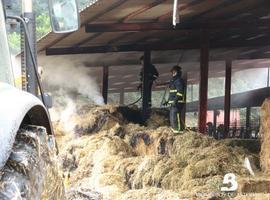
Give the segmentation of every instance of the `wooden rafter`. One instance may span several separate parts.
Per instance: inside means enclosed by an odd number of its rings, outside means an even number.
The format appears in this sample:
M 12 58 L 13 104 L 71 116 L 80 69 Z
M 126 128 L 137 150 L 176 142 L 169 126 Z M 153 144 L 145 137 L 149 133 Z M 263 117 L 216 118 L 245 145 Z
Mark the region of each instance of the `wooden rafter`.
M 143 12 L 144 12 L 168 0 L 158 0 L 156 1 L 155 1 L 149 4 L 145 5 L 144 5 L 140 8 L 139 9 L 134 11 L 135 12 L 132 12 L 127 15 L 122 19 L 119 22 L 121 23 L 126 22 L 131 19 L 140 14 Z M 80 42 L 78 46 L 80 46 L 82 44 L 90 41 L 94 39 L 90 37 L 86 39 L 82 42 Z M 98 32 L 95 38 L 101 35 L 104 32 Z M 116 37 L 113 41 L 114 42 L 117 42 Z M 117 38 L 118 40 L 122 39 L 122 37 L 118 37 L 120 38 Z M 109 44 L 112 43 L 110 40 L 109 43 Z M 125 35 L 122 36 L 125 37 Z

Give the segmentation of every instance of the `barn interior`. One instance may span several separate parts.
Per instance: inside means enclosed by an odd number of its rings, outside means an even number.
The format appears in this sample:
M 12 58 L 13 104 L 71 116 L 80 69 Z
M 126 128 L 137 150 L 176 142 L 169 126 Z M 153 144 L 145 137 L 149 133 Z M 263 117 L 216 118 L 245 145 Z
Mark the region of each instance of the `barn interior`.
M 182 67 L 184 78 L 187 84 L 187 99 L 185 120 L 189 127 L 204 133 L 209 132 L 208 121 L 214 126 L 214 132 L 222 132 L 223 137 L 257 138 L 260 124 L 259 119 L 252 119 L 252 112 L 258 108 L 269 95 L 269 12 L 269 2 L 265 0 L 235 0 L 231 1 L 191 0 L 180 1 L 178 7 L 179 23 L 173 27 L 172 21 L 173 9 L 173 0 L 113 0 L 109 1 L 99 0 L 92 2 L 80 11 L 81 25 L 79 31 L 67 34 L 57 34 L 50 32 L 38 41 L 39 65 L 60 65 L 63 59 L 71 62 L 78 66 L 84 66 L 92 69 L 92 75 L 96 78 L 105 103 L 114 103 L 122 105 L 131 104 L 125 98 L 129 94 L 136 93 L 140 96 L 137 87 L 140 82 L 138 76 L 141 67 L 139 59 L 144 54 L 146 64 L 152 62 L 158 69 L 160 76 L 153 89 L 153 93 L 157 92 L 161 101 L 166 85 L 162 84 L 168 82 L 171 76 L 170 71 L 171 67 L 178 64 Z M 250 72 L 251 87 L 238 91 L 233 84 L 245 76 L 246 72 Z M 209 95 L 215 84 L 209 85 L 211 79 L 219 79 L 223 82 L 222 95 Z M 143 96 L 138 105 L 142 107 L 142 115 L 147 116 L 148 109 L 147 98 Z M 239 124 L 239 110 L 245 114 L 244 119 Z M 260 79 L 263 83 L 258 87 L 255 83 Z M 263 78 L 256 76 L 259 72 L 263 74 Z M 189 124 L 191 119 L 195 119 L 195 123 Z M 160 107 L 159 101 L 155 106 Z M 114 102 L 111 100 L 114 95 Z

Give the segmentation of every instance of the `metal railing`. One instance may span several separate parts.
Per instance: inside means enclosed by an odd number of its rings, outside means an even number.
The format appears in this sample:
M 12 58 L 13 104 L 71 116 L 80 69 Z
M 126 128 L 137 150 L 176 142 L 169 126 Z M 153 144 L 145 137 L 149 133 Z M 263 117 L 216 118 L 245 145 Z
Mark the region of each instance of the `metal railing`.
M 251 126 L 247 128 L 242 126 L 231 126 L 228 133 L 225 133 L 225 129 L 223 124 L 220 124 L 216 127 L 213 126 L 207 127 L 207 133 L 210 137 L 214 137 L 216 139 L 223 139 L 228 138 L 247 139 L 259 139 L 260 137 L 260 125 L 256 123 L 255 124 L 251 124 Z M 198 131 L 197 127 L 191 127 L 188 129 L 190 129 L 197 132 Z M 226 136 L 227 134 L 227 138 Z

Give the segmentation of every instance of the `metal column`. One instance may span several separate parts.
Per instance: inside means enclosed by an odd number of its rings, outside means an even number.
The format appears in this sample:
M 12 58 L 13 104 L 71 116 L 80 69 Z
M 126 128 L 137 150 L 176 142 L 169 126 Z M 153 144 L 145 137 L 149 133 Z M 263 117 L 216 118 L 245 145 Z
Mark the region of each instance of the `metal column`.
M 226 67 L 225 84 L 225 91 L 224 108 L 224 125 L 225 131 L 224 129 L 225 135 L 225 139 L 228 135 L 230 126 L 230 116 L 231 98 L 231 78 L 232 66 L 232 62 L 231 60 L 227 60 L 226 63 Z
M 142 116 L 144 121 L 146 121 L 149 115 L 149 107 L 150 95 L 151 89 L 149 92 L 149 76 L 146 75 L 149 74 L 149 67 L 151 63 L 151 51 L 149 50 L 145 50 L 144 53 L 144 58 L 143 75 L 142 93 Z
M 205 135 L 206 131 L 207 110 L 208 90 L 208 81 L 209 61 L 209 39 L 208 32 L 204 30 L 201 33 L 201 40 L 200 59 L 200 79 L 199 98 L 199 107 L 198 128 L 199 132 L 204 133 Z
M 31 56 L 30 49 L 30 48 L 33 50 L 35 59 L 37 62 L 36 43 L 36 33 L 35 18 L 35 14 L 33 13 L 32 6 L 32 2 L 33 1 L 29 0 L 27 1 L 23 1 L 23 16 L 27 25 L 27 28 L 29 32 L 29 39 L 30 47 L 26 41 L 26 38 L 25 41 L 25 48 L 24 53 L 25 53 L 26 73 L 27 87 L 27 91 L 32 94 L 38 96 L 38 87 L 35 72 L 34 64 Z
M 183 79 L 185 84 L 185 88 L 184 95 L 185 93 L 184 97 L 186 98 L 184 100 L 186 103 L 187 99 L 187 86 L 188 84 L 187 79 L 188 81 L 187 73 L 184 73 L 183 75 Z M 184 107 L 181 113 L 181 118 L 184 125 L 186 126 L 186 104 L 185 102 Z
M 108 99 L 108 81 L 109 71 L 109 67 L 107 66 L 103 66 L 103 80 L 102 89 L 102 93 L 105 105 L 106 103 L 107 105 Z

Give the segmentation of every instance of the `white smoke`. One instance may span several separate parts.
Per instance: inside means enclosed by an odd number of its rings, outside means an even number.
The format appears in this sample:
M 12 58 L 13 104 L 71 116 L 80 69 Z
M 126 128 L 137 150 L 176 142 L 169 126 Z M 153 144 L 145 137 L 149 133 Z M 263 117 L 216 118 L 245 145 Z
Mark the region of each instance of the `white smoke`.
M 53 121 L 58 121 L 62 126 L 65 132 L 71 132 L 73 131 L 76 124 L 75 123 L 72 117 L 75 112 L 76 114 L 76 105 L 72 99 L 64 94 L 63 91 L 64 90 L 60 90 L 58 94 L 61 93 L 64 95 L 60 97 L 58 96 L 56 97 L 58 101 L 57 100 L 54 107 L 50 109 L 50 114 L 52 122 Z M 59 99 L 59 98 L 61 98 L 60 102 Z
M 67 91 L 68 92 L 76 92 L 76 93 L 88 98 L 88 99 L 93 101 L 95 104 L 99 105 L 103 105 L 104 103 L 103 97 L 101 96 L 98 85 L 93 77 L 91 77 L 89 68 L 87 68 L 82 66 L 66 65 L 64 61 L 63 64 L 57 65 L 44 66 L 44 75 L 43 79 L 46 84 L 50 87 L 51 86 L 57 87 Z
M 43 70 L 42 82 L 45 87 L 45 91 L 51 93 L 53 101 L 53 108 L 50 109 L 50 113 L 52 121 L 56 121 L 60 123 L 64 131 L 68 133 L 72 133 L 76 124 L 74 120 L 74 115 L 77 111 L 78 104 L 83 103 L 101 105 L 105 104 L 103 98 L 101 95 L 98 83 L 91 73 L 91 69 L 85 67 L 81 64 L 75 61 L 75 60 L 59 58 L 53 59 L 48 59 L 48 57 L 41 63 Z

